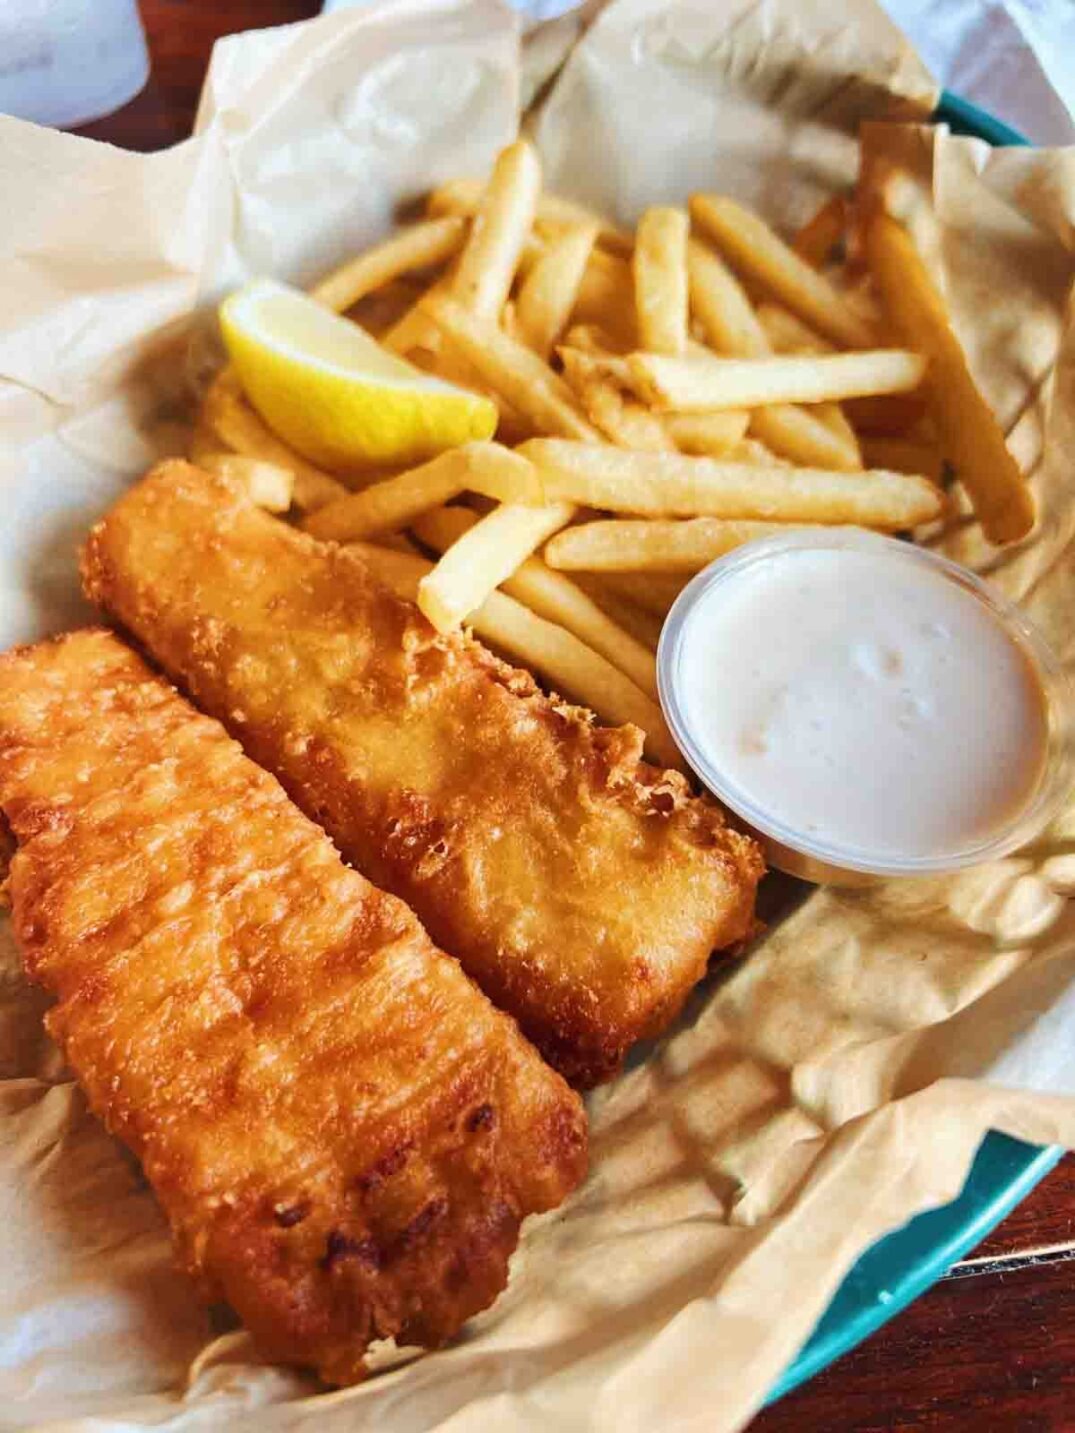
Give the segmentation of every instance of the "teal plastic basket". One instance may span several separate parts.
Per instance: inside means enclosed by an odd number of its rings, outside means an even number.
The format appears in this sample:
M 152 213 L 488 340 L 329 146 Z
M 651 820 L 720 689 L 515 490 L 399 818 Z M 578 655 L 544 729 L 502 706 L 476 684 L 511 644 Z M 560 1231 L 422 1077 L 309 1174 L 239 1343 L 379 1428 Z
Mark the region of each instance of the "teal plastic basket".
M 1063 1151 L 1057 1147 L 1039 1148 L 994 1132 L 983 1141 L 961 1194 L 947 1206 L 918 1216 L 868 1250 L 850 1271 L 807 1343 L 773 1389 L 768 1401 L 772 1402 L 803 1383 L 872 1334 L 938 1280 L 1002 1221 L 1057 1163 Z M 1026 138 L 1000 120 L 950 92 L 944 93 L 934 115 L 935 121 L 947 123 L 954 132 L 981 138 L 996 146 L 1027 145 Z

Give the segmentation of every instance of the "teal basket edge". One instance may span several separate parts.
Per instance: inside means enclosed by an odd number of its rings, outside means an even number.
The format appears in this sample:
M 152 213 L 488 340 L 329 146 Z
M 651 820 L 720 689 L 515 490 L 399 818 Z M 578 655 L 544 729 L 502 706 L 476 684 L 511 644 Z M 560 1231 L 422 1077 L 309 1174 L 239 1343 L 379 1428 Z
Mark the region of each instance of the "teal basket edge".
M 869 1249 L 850 1271 L 805 1346 L 772 1390 L 767 1401 L 773 1402 L 814 1376 L 877 1330 L 933 1284 L 995 1228 L 1059 1161 L 1063 1151 L 1057 1147 L 1039 1148 L 992 1131 L 983 1141 L 961 1194 L 947 1206 L 919 1215 Z M 1030 142 L 1013 128 L 959 96 L 945 90 L 934 113 L 934 121 L 948 124 L 953 132 L 983 139 L 996 146 L 1026 145 Z

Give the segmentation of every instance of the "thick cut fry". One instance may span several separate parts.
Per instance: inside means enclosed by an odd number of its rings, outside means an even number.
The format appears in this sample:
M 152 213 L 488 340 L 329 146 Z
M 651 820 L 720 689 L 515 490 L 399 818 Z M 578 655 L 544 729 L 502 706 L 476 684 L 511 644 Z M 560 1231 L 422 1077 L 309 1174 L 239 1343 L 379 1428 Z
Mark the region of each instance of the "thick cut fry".
M 210 1298 L 229 1300 L 267 1360 L 313 1366 L 330 1383 L 362 1379 L 367 1345 L 385 1337 L 437 1347 L 503 1288 L 522 1218 L 558 1204 L 585 1173 L 586 1135 L 583 1105 L 452 960 L 435 947 L 410 909 L 344 864 L 330 840 L 215 722 L 197 713 L 110 632 L 81 631 L 0 657 L 0 804 L 18 841 L 10 879 L 12 922 L 27 975 L 56 997 L 45 1019 L 95 1112 L 140 1161 L 173 1231 L 178 1261 Z
M 538 200 L 536 219 L 540 226 L 549 226 L 557 230 L 568 227 L 597 225 L 601 244 L 613 252 L 628 255 L 634 246 L 631 234 L 604 220 L 594 211 L 578 203 L 545 190 Z M 432 216 L 452 214 L 470 216 L 478 212 L 486 187 L 484 180 L 463 178 L 449 181 L 432 191 L 426 203 L 427 212 Z
M 690 199 L 690 216 L 702 231 L 746 276 L 764 285 L 790 309 L 832 340 L 851 348 L 871 348 L 876 341 L 873 329 L 847 304 L 832 284 L 783 242 L 757 214 L 725 196 L 698 194 Z
M 655 653 L 660 639 L 662 620 L 611 589 L 603 577 L 580 572 L 571 578 L 614 623 L 651 652 Z
M 548 247 L 531 269 L 519 290 L 515 308 L 515 336 L 547 361 L 555 344 L 563 332 L 575 306 L 579 289 L 596 236 L 596 227 L 573 227 Z
M 542 505 L 557 501 L 571 501 L 617 512 L 659 516 L 708 516 L 763 519 L 784 522 L 851 523 L 898 531 L 938 517 L 943 509 L 943 496 L 925 479 L 882 471 L 851 473 L 784 467 L 767 469 L 746 464 L 670 453 L 645 453 L 540 438 L 522 445 L 516 454 L 528 458 L 533 466 L 528 474 L 480 474 L 475 482 L 476 489 L 501 500 Z
M 551 538 L 544 556 L 550 568 L 602 572 L 696 573 L 721 554 L 756 538 L 787 530 L 788 525 L 753 521 L 731 521 L 704 517 L 681 520 L 612 520 L 596 521 L 570 528 Z
M 750 420 L 749 412 L 733 409 L 691 414 L 663 414 L 663 428 L 679 450 L 685 453 L 704 456 L 723 456 L 743 438 Z
M 919 354 L 900 349 L 813 356 L 773 356 L 764 358 L 736 359 L 711 356 L 678 358 L 636 351 L 626 359 L 638 393 L 660 409 L 691 411 L 733 407 L 755 407 L 784 403 L 817 403 L 857 395 L 909 391 L 918 386 L 925 371 L 925 362 Z
M 610 661 L 656 701 L 658 695 L 655 664 L 652 651 L 617 624 L 574 582 L 549 567 L 538 557 L 527 558 L 501 586 L 502 590 L 540 616 L 563 627 Z M 412 526 L 421 541 L 438 553 L 444 553 L 478 522 L 478 515 L 462 507 L 443 507 L 427 513 Z
M 293 501 L 295 476 L 293 471 L 277 464 L 239 454 L 217 452 L 204 456 L 200 465 L 208 471 L 219 474 L 243 486 L 251 499 L 256 505 L 272 512 L 287 512 Z
M 509 476 L 519 468 L 525 476 L 530 466 L 509 450 L 495 443 L 474 443 L 450 450 L 425 464 L 369 486 L 319 510 L 305 520 L 304 527 L 316 537 L 349 543 L 382 532 L 405 526 L 421 513 L 448 501 L 474 485 L 474 475 L 481 467 L 496 470 L 503 467 Z
M 672 450 L 676 447 L 662 420 L 623 389 L 601 366 L 595 356 L 562 346 L 558 351 L 563 365 L 563 373 L 590 421 L 612 442 L 628 448 L 653 451 Z
M 435 296 L 425 299 L 425 311 L 449 340 L 475 368 L 483 379 L 542 432 L 589 442 L 599 442 L 600 435 L 579 412 L 570 388 L 551 368 L 529 349 L 511 339 L 493 324 L 475 317 L 449 297 Z
M 288 468 L 294 473 L 294 503 L 301 509 L 311 512 L 346 495 L 348 491 L 346 486 L 301 457 L 273 434 L 243 396 L 236 379 L 225 369 L 211 385 L 205 397 L 202 413 L 204 424 L 219 437 L 226 447 L 243 454 Z
M 922 440 L 872 436 L 864 438 L 862 446 L 865 461 L 872 467 L 880 467 L 900 472 L 918 474 L 935 483 L 941 483 L 944 471 L 944 459 L 941 450 L 934 444 Z
M 684 770 L 684 762 L 665 723 L 659 706 L 622 672 L 565 629 L 538 616 L 520 602 L 494 590 L 471 615 L 469 624 L 484 641 L 524 662 L 527 667 L 541 674 L 554 690 L 596 711 L 607 723 L 636 725 L 644 734 L 647 753 L 666 767 Z M 433 568 L 426 560 L 364 544 L 353 546 L 398 595 L 414 602 L 422 580 Z
M 407 227 L 343 265 L 313 287 L 311 297 L 338 312 L 344 312 L 368 294 L 406 273 L 446 263 L 462 248 L 467 232 L 466 221 L 457 216 L 448 216 Z
M 799 230 L 793 239 L 791 247 L 797 256 L 816 269 L 822 269 L 841 241 L 847 229 L 848 209 L 847 198 L 837 193 L 824 202 L 811 218 Z
M 417 600 L 419 608 L 438 631 L 445 632 L 455 628 L 513 573 L 550 536 L 571 520 L 575 510 L 570 503 L 556 503 L 544 508 L 515 504 L 502 504 L 480 520 L 446 551 L 434 568 L 419 584 Z
M 1033 496 L 1007 445 L 998 420 L 976 387 L 943 303 L 907 233 L 889 215 L 877 212 L 867 225 L 866 252 L 890 322 L 905 342 L 911 343 L 929 358 L 930 371 L 926 386 L 932 412 L 943 446 L 971 500 L 986 537 L 999 544 L 1020 540 L 1031 530 L 1035 518 Z
M 424 925 L 558 1067 L 583 1084 L 609 1077 L 633 1041 L 664 1029 L 706 968 L 711 951 L 744 939 L 752 927 L 754 889 L 762 869 L 756 845 L 729 829 L 713 802 L 692 797 L 682 777 L 641 764 L 641 732 L 595 728 L 590 714 L 544 697 L 526 672 L 510 668 L 459 632 L 438 636 L 412 604 L 398 601 L 352 548 L 319 542 L 258 510 L 224 480 L 172 461 L 131 489 L 92 533 L 82 559 L 87 592 L 142 641 L 174 679 L 185 682 L 205 708 L 226 718 L 257 761 L 283 778 L 292 797 L 314 814 L 348 861 L 408 901 Z M 527 613 L 523 625 L 559 643 L 558 629 Z M 650 720 L 655 705 L 631 685 L 633 708 Z M 575 667 L 592 682 L 594 660 L 587 654 Z M 592 695 L 605 704 L 604 676 Z M 553 685 L 567 689 L 569 668 Z
M 511 289 L 523 245 L 531 231 L 541 187 L 541 169 L 535 150 L 528 141 L 520 139 L 501 152 L 473 219 L 468 239 L 459 258 L 451 284 L 451 293 L 463 308 L 481 318 L 496 322 Z
M 645 211 L 638 224 L 632 265 L 637 330 L 640 346 L 656 353 L 680 355 L 686 352 L 688 335 L 688 302 L 687 247 L 689 221 L 684 211 L 669 207 L 655 206 Z

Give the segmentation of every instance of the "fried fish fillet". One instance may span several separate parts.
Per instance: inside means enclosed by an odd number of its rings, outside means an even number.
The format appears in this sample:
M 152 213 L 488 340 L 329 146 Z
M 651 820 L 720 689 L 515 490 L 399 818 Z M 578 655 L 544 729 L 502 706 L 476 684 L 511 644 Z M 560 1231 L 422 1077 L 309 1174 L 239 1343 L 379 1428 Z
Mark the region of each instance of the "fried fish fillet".
M 704 972 L 710 953 L 748 935 L 762 862 L 754 842 L 728 828 L 716 804 L 692 796 L 683 778 L 642 763 L 639 731 L 596 727 L 589 713 L 546 697 L 530 678 L 460 633 L 439 637 L 415 608 L 386 589 L 355 552 L 316 540 L 257 510 L 236 486 L 182 462 L 164 463 L 124 496 L 90 536 L 82 561 L 87 593 L 138 638 L 199 705 L 222 720 L 369 879 L 407 900 L 441 948 L 449 952 L 569 1079 L 584 1087 L 614 1073 L 632 1042 L 662 1030 Z
M 557 1205 L 585 1172 L 585 1124 L 579 1099 L 427 936 L 409 909 L 344 865 L 329 841 L 212 720 L 197 714 L 110 633 L 88 631 L 0 656 L 0 803 L 18 842 L 9 877 L 13 920 L 28 975 L 58 997 L 47 1019 L 96 1112 L 138 1158 L 171 1224 L 180 1259 L 211 1298 L 227 1298 L 269 1358 L 314 1366 L 329 1382 L 355 1381 L 367 1343 L 380 1336 L 437 1346 L 501 1290 L 522 1217 Z

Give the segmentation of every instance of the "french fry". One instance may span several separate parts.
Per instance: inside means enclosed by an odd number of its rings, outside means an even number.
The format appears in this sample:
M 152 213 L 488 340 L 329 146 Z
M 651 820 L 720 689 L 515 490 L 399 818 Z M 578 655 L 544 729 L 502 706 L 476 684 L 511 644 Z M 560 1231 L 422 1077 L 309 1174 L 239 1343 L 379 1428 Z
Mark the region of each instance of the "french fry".
M 679 358 L 643 352 L 628 354 L 627 363 L 638 393 L 659 409 L 686 412 L 722 408 L 752 408 L 777 403 L 816 403 L 865 394 L 900 392 L 914 389 L 921 382 L 926 364 L 920 354 L 899 349 L 812 356 L 774 356 L 765 358 L 735 359 L 712 356 Z
M 803 260 L 815 269 L 821 269 L 841 242 L 847 229 L 848 211 L 847 198 L 837 193 L 824 202 L 811 218 L 799 230 L 792 241 L 791 248 Z
M 829 353 L 834 351 L 834 346 L 818 334 L 797 316 L 781 305 L 772 303 L 763 303 L 758 305 L 756 312 L 757 320 L 764 331 L 772 352 L 779 354 Z
M 506 444 L 522 441 L 539 431 L 520 414 L 501 393 L 486 383 L 471 363 L 455 348 L 437 343 L 432 347 L 421 345 L 410 353 L 410 361 L 422 370 L 453 384 L 469 389 L 486 397 L 495 404 L 498 412 L 497 439 Z
M 583 225 L 597 225 L 600 244 L 615 253 L 630 254 L 633 244 L 633 236 L 603 219 L 594 211 L 579 203 L 546 191 L 539 197 L 536 220 L 540 226 L 556 230 Z M 486 187 L 484 180 L 462 178 L 450 181 L 433 190 L 426 203 L 427 213 L 433 216 L 451 214 L 473 216 L 480 206 Z
M 209 459 L 234 451 L 218 436 L 205 420 L 204 416 L 199 416 L 191 433 L 187 451 L 190 461 L 195 464 L 204 467 Z
M 523 245 L 531 230 L 541 189 L 541 171 L 536 152 L 528 141 L 520 139 L 503 150 L 499 155 L 470 227 L 469 236 L 460 256 L 451 283 L 451 293 L 461 306 L 478 317 L 496 321 L 511 289 Z
M 636 321 L 640 346 L 655 353 L 681 355 L 686 352 L 688 333 L 688 299 L 687 246 L 689 222 L 684 211 L 670 207 L 657 206 L 646 209 L 638 223 L 632 264 Z
M 765 332 L 743 287 L 721 258 L 697 239 L 691 239 L 688 248 L 688 268 L 691 308 L 701 325 L 708 344 L 719 353 L 735 357 L 765 357 L 771 352 Z
M 599 575 L 601 582 L 623 599 L 641 608 L 651 619 L 655 619 L 662 626 L 669 610 L 689 578 L 685 575 L 648 573 L 621 573 L 605 572 Z
M 728 409 L 692 414 L 663 414 L 663 427 L 674 444 L 681 452 L 702 456 L 724 456 L 743 438 L 750 420 L 750 414 L 746 411 Z
M 456 627 L 494 591 L 506 581 L 547 538 L 570 521 L 575 509 L 570 503 L 556 503 L 544 508 L 504 503 L 482 518 L 447 549 L 433 570 L 419 584 L 417 601 L 422 612 L 438 631 L 445 632 Z
M 294 504 L 305 511 L 312 512 L 347 495 L 348 487 L 298 455 L 272 432 L 245 399 L 234 376 L 226 369 L 211 384 L 203 403 L 202 418 L 205 425 L 220 438 L 224 445 L 236 452 L 290 469 L 294 474 Z
M 547 248 L 527 275 L 519 290 L 515 308 L 516 337 L 533 349 L 541 358 L 547 361 L 554 345 L 561 336 L 575 306 L 579 289 L 597 233 L 596 225 L 572 227 Z
M 379 342 L 395 327 L 425 293 L 429 283 L 415 281 L 414 276 L 401 276 L 370 292 L 357 302 L 349 312 L 349 316 Z
M 880 395 L 850 399 L 844 405 L 846 416 L 860 434 L 894 437 L 905 436 L 928 415 L 926 401 L 921 391 L 914 393 Z
M 493 324 L 476 317 L 449 297 L 437 295 L 424 300 L 425 311 L 449 341 L 475 368 L 484 382 L 500 394 L 541 432 L 592 442 L 599 442 L 599 434 L 580 413 L 570 388 L 548 365 L 529 349 L 510 338 Z
M 271 512 L 280 513 L 288 511 L 293 501 L 295 478 L 294 471 L 277 464 L 239 454 L 218 452 L 204 455 L 199 462 L 201 467 L 237 483 L 243 487 L 254 504 Z
M 657 704 L 620 670 L 565 629 L 541 617 L 502 592 L 492 592 L 469 621 L 476 635 L 543 675 L 553 689 L 593 710 L 601 720 L 614 725 L 629 723 L 639 727 L 646 737 L 646 754 L 663 765 L 685 770 L 684 764 Z M 382 579 L 404 598 L 414 601 L 421 579 L 432 570 L 432 565 L 422 558 L 359 542 L 354 547 Z
M 763 328 L 773 352 L 777 354 L 802 355 L 832 353 L 833 346 L 817 335 L 795 315 L 779 305 L 763 304 L 758 306 L 757 317 Z M 862 467 L 861 450 L 854 430 L 838 403 L 829 402 L 812 405 L 811 416 L 826 428 L 847 448 L 851 466 Z
M 600 369 L 599 362 L 591 355 L 561 346 L 559 351 L 565 377 L 591 422 L 612 442 L 630 448 L 655 451 L 672 450 L 676 447 L 661 419 L 624 392 L 614 379 Z
M 425 350 L 433 354 L 443 345 L 439 331 L 425 312 L 423 305 L 426 300 L 438 295 L 447 294 L 451 285 L 451 275 L 444 275 L 430 287 L 414 304 L 379 340 L 383 346 L 391 351 L 418 362 L 415 350 Z
M 743 463 L 669 453 L 640 453 L 609 447 L 538 438 L 522 445 L 515 455 L 532 463 L 528 472 L 478 472 L 470 484 L 475 490 L 504 501 L 544 505 L 563 500 L 630 514 L 660 516 L 706 516 L 786 522 L 853 523 L 890 530 L 909 528 L 939 516 L 944 506 L 942 494 L 924 478 L 882 471 L 852 473 L 787 467 L 763 468 Z
M 549 567 L 569 571 L 695 574 L 719 556 L 753 539 L 788 530 L 788 524 L 752 521 L 731 521 L 705 517 L 675 520 L 645 519 L 599 520 L 560 531 L 548 543 L 544 556 Z
M 832 284 L 785 244 L 756 213 L 724 196 L 697 194 L 690 199 L 691 219 L 720 250 L 746 275 L 763 285 L 794 312 L 828 338 L 846 347 L 868 349 L 876 343 L 873 329 L 847 304 Z
M 655 653 L 663 624 L 661 619 L 612 590 L 604 578 L 580 572 L 573 575 L 572 581 L 591 598 L 600 609 L 619 627 L 650 651 Z
M 894 471 L 921 475 L 936 483 L 942 482 L 944 470 L 944 457 L 940 449 L 934 444 L 919 439 L 891 438 L 880 436 L 871 436 L 863 439 L 862 448 L 865 461 L 872 467 L 883 467 Z
M 657 699 L 656 671 L 652 651 L 620 627 L 578 586 L 562 574 L 551 570 L 539 557 L 530 556 L 501 585 L 502 590 L 541 616 L 564 627 L 618 667 L 652 698 Z M 421 541 L 438 553 L 444 553 L 479 521 L 477 515 L 461 507 L 437 508 L 415 521 L 414 530 Z
M 614 336 L 595 323 L 575 323 L 565 334 L 563 345 L 589 355 L 607 358 L 624 355 L 634 344 L 621 348 Z
M 473 485 L 474 474 L 485 466 L 492 472 L 503 467 L 508 474 L 518 468 L 528 473 L 529 465 L 509 450 L 493 443 L 474 443 L 453 449 L 418 467 L 371 485 L 361 492 L 350 494 L 310 515 L 303 524 L 306 531 L 319 538 L 350 542 L 407 525 L 421 513 L 448 501 Z
M 846 446 L 848 453 L 854 457 L 853 467 L 861 468 L 863 464 L 861 447 L 854 429 L 846 417 L 840 404 L 836 402 L 826 402 L 812 405 L 811 414 L 817 422 L 824 426 L 842 443 Z
M 595 325 L 605 330 L 617 345 L 627 348 L 636 346 L 636 333 L 633 282 L 630 264 L 625 259 L 594 249 L 581 280 L 571 322 Z
M 866 255 L 890 322 L 901 337 L 928 356 L 931 365 L 926 392 L 945 453 L 951 459 L 988 539 L 997 544 L 1017 541 L 1030 531 L 1035 519 L 1033 496 L 1005 441 L 1004 434 L 994 414 L 977 389 L 943 303 L 906 231 L 892 218 L 879 211 L 867 222 Z
M 747 436 L 734 445 L 724 456 L 725 461 L 732 461 L 762 467 L 787 467 L 794 466 L 788 459 L 776 453 L 756 437 Z M 776 412 L 776 408 L 770 409 L 756 410 L 756 414 Z M 788 409 L 794 413 L 802 410 Z M 838 465 L 833 465 L 839 471 Z
M 848 446 L 841 436 L 831 431 L 807 409 L 783 404 L 754 409 L 751 414 L 749 428 L 751 435 L 765 445 L 781 458 L 800 465 L 850 471 L 861 469 L 861 461 L 856 450 Z
M 719 353 L 741 358 L 762 358 L 773 352 L 769 337 L 741 284 L 717 255 L 697 240 L 690 241 L 688 256 L 692 307 L 701 324 L 709 345 Z M 862 467 L 858 444 L 846 432 L 834 433 L 816 415 L 786 404 L 773 404 L 757 410 L 750 419 L 751 429 L 774 451 L 798 463 L 819 467 L 849 470 Z
M 312 288 L 311 297 L 338 312 L 344 312 L 368 294 L 406 273 L 446 263 L 462 248 L 467 232 L 466 220 L 456 216 L 448 216 L 407 227 L 341 266 Z

